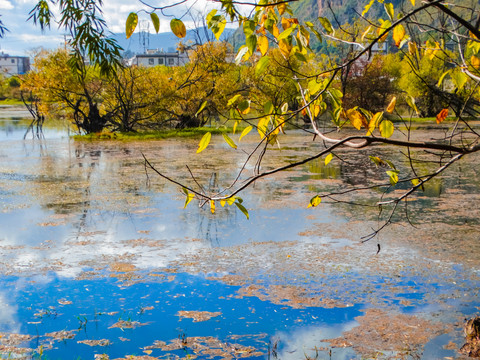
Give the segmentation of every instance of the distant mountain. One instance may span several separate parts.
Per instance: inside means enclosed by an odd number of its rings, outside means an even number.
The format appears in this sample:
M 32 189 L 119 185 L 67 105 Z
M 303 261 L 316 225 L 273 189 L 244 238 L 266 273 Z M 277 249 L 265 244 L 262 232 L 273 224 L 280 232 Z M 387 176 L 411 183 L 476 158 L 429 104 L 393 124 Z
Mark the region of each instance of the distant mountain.
M 180 39 L 170 32 L 156 34 L 135 32 L 129 39 L 126 39 L 125 33 L 118 34 L 113 34 L 112 36 L 122 47 L 126 53 L 131 55 L 144 53 L 148 49 L 155 49 L 162 50 L 166 52 L 175 52 L 177 45 L 180 41 L 185 44 L 189 43 L 194 44 L 204 43 L 215 39 L 212 32 L 207 28 L 203 27 L 192 30 L 188 30 L 185 38 Z M 226 28 L 220 38 L 221 41 L 228 40 L 231 35 L 235 30 Z

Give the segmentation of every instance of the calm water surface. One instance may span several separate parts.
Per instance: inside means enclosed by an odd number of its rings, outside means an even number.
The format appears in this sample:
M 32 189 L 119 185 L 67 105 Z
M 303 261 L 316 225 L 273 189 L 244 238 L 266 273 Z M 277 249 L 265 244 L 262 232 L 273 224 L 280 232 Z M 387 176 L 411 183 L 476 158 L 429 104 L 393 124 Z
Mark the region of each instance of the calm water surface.
M 43 139 L 23 138 L 26 124 L 0 108 L 0 206 L 0 357 L 5 358 L 78 359 L 139 359 L 216 358 L 289 359 L 416 358 L 433 359 L 457 356 L 463 341 L 461 330 L 464 318 L 479 313 L 479 246 L 477 159 L 472 157 L 430 185 L 408 205 L 411 226 L 405 220 L 403 209 L 379 238 L 363 243 L 359 239 L 383 223 L 377 208 L 325 201 L 316 209 L 307 209 L 309 199 L 315 194 L 344 189 L 368 182 L 385 182 L 384 171 L 369 164 L 367 153 L 347 152 L 337 154 L 348 162 L 334 161 L 326 167 L 321 159 L 299 168 L 257 183 L 241 195 L 250 213 L 250 221 L 237 209 L 218 205 L 214 215 L 193 201 L 185 210 L 182 192 L 143 167 L 142 152 L 163 172 L 182 181 L 192 183 L 186 163 L 202 186 L 213 189 L 226 185 L 242 165 L 246 154 L 228 149 L 219 136 L 203 154 L 195 155 L 198 139 L 189 139 L 140 142 L 81 142 L 70 139 L 64 129 L 45 129 Z M 294 131 L 282 140 L 282 149 L 273 149 L 265 161 L 264 168 L 299 159 L 315 150 L 311 140 Z M 383 195 L 379 190 L 351 194 L 342 200 L 372 205 Z M 251 148 L 255 139 L 242 141 L 245 149 Z M 402 190 L 387 189 L 386 198 Z M 372 149 L 394 155 L 393 149 Z

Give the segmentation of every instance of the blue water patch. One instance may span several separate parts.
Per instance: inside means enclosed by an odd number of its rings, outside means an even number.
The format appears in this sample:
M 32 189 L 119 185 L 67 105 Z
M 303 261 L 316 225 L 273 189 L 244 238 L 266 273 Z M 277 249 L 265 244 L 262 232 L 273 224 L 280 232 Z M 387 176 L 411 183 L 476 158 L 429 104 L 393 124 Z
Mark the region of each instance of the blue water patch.
M 226 285 L 220 282 L 207 280 L 202 276 L 176 274 L 174 281 L 147 281 L 124 287 L 116 278 L 104 278 L 96 280 L 65 280 L 51 274 L 33 279 L 10 277 L 2 279 L 0 283 L 7 302 L 0 325 L 0 332 L 14 332 L 36 336 L 27 346 L 36 349 L 43 345 L 46 359 L 92 359 L 95 353 L 106 353 L 112 358 L 143 353 L 143 348 L 153 345 L 157 341 L 169 342 L 175 339 L 207 336 L 216 338 L 222 342 L 254 347 L 265 354 L 277 333 L 287 334 L 311 327 L 339 328 L 339 332 L 334 336 L 340 336 L 345 327 L 353 322 L 355 317 L 361 315 L 361 305 L 330 309 L 320 308 L 296 309 L 261 300 L 256 297 L 239 297 L 235 295 L 239 287 Z M 55 342 L 53 349 L 48 350 L 48 338 L 43 335 L 62 330 L 75 330 L 76 338 Z M 179 318 L 179 311 L 205 311 L 219 314 L 206 321 L 196 322 L 189 318 Z M 109 339 L 110 345 L 92 347 L 77 341 Z M 119 321 L 144 324 L 133 329 L 110 328 Z M 185 348 L 171 352 L 183 357 L 188 350 L 188 343 Z M 151 356 L 162 356 L 162 349 L 152 349 Z M 280 340 L 277 351 L 282 351 L 282 342 Z

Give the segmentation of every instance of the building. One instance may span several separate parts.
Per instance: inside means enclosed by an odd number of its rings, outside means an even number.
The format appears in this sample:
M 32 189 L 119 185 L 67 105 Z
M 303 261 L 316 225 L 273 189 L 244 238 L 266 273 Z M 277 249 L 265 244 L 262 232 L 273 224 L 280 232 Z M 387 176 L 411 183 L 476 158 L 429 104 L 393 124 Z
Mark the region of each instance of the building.
M 24 74 L 30 70 L 30 58 L 23 56 L 11 56 L 2 52 L 0 54 L 0 73 L 5 74 L 3 75 L 10 76 L 15 75 Z
M 179 66 L 184 65 L 189 62 L 188 57 L 186 53 L 174 52 L 165 52 L 162 50 L 154 49 L 156 50 L 147 50 L 146 54 L 140 54 L 136 55 L 131 64 L 134 65 L 149 67 L 160 65 L 169 66 Z

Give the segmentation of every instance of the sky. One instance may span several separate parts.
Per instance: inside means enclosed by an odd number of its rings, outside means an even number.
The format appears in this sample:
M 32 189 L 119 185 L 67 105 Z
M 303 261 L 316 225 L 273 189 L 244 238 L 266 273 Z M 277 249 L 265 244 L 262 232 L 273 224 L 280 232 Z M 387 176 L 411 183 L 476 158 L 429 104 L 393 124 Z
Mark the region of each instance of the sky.
M 30 11 L 36 4 L 37 0 L 0 0 L 0 19 L 9 31 L 5 33 L 4 37 L 0 39 L 0 51 L 7 54 L 12 55 L 29 56 L 40 47 L 51 49 L 57 48 L 64 45 L 64 31 L 58 30 L 56 25 L 52 24 L 51 29 L 42 33 L 39 27 L 34 25 L 32 21 L 27 21 Z M 125 33 L 125 22 L 129 13 L 133 11 L 137 11 L 147 8 L 138 1 L 132 0 L 103 0 L 103 17 L 106 21 L 110 31 L 116 33 Z M 214 4 L 205 0 L 200 0 L 194 1 L 192 0 L 186 4 L 192 8 L 192 13 L 199 14 L 207 14 L 209 10 L 214 8 Z M 167 15 L 181 17 L 185 12 L 188 9 L 186 5 L 181 5 L 175 8 L 166 10 Z M 169 23 L 171 18 L 166 17 L 159 13 L 160 21 L 160 32 L 165 32 L 170 31 Z M 142 19 L 145 20 L 145 24 L 150 24 L 150 31 L 153 31 L 153 27 L 149 20 L 151 18 L 144 12 L 140 11 L 139 16 L 140 24 Z M 194 27 L 194 23 L 189 15 L 182 17 L 188 29 Z M 174 2 L 173 0 L 157 0 L 150 3 L 157 6 L 161 3 L 163 5 Z

